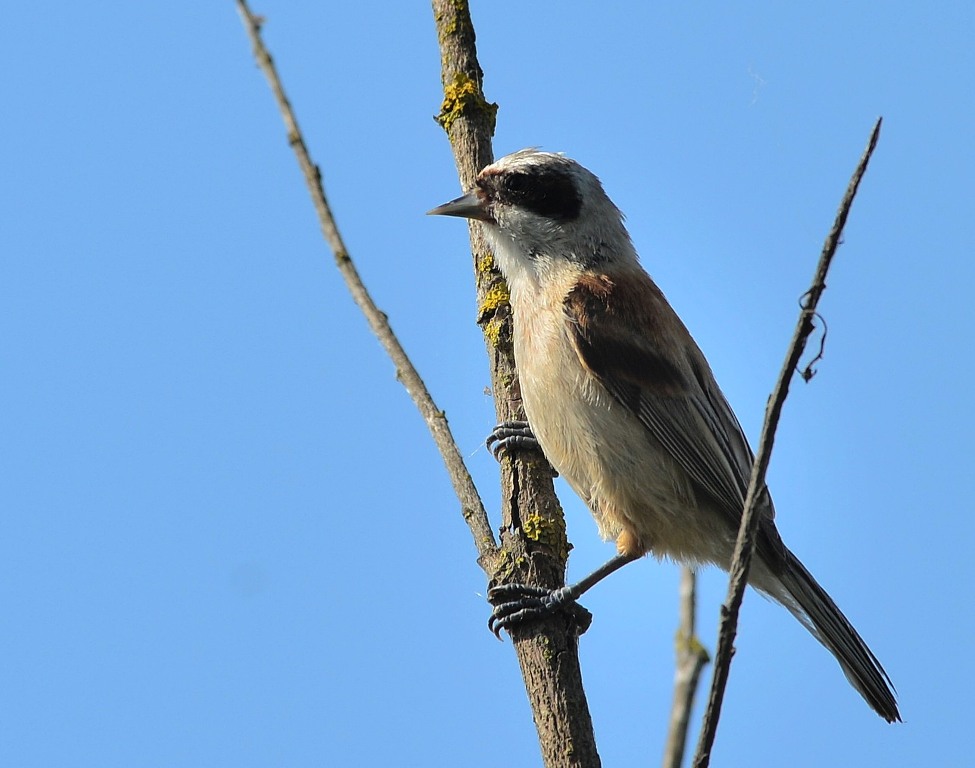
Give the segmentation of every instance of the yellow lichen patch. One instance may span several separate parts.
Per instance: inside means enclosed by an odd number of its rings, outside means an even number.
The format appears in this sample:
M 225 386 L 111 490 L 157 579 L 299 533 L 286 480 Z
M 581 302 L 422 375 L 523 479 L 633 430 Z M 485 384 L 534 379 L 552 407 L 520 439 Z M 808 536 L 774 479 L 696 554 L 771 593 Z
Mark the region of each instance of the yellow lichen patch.
M 675 637 L 675 643 L 677 654 L 683 654 L 687 653 L 702 657 L 706 661 L 710 661 L 710 655 L 697 636 L 693 635 L 689 637 L 682 631 L 679 630 Z
M 568 558 L 569 546 L 564 521 L 561 517 L 547 517 L 537 514 L 532 514 L 522 518 L 522 531 L 526 537 L 549 548 L 561 562 L 566 562 Z
M 471 28 L 470 15 L 467 0 L 452 0 L 453 12 L 451 20 L 447 23 L 442 25 L 443 18 L 443 14 L 435 13 L 435 20 L 438 26 L 441 45 L 449 37 L 459 32 L 462 22 L 466 28 Z
M 540 635 L 539 638 L 543 646 L 542 653 L 544 658 L 547 663 L 551 663 L 555 657 L 556 653 L 552 646 L 552 643 L 550 638 L 544 635 Z
M 497 347 L 500 342 L 500 336 L 502 327 L 502 323 L 500 319 L 496 317 L 492 317 L 483 327 L 483 334 L 492 347 Z
M 475 81 L 462 73 L 456 73 L 451 82 L 444 84 L 444 99 L 442 103 L 440 112 L 435 119 L 448 134 L 454 121 L 469 111 L 483 111 L 490 120 L 492 134 L 498 106 L 497 104 L 487 102 Z
M 491 251 L 486 251 L 484 255 L 476 261 L 476 269 L 479 274 L 486 275 L 496 270 L 494 256 Z
M 457 24 L 459 15 L 465 13 L 469 14 L 466 0 L 452 0 L 453 12 L 451 15 L 453 24 Z M 445 15 L 449 15 L 440 11 L 436 4 L 434 4 L 434 10 L 435 20 L 438 24 L 442 22 Z
M 495 313 L 498 308 L 510 302 L 510 292 L 506 283 L 499 280 L 487 291 L 482 300 L 479 309 L 479 317 L 484 317 Z
M 498 552 L 498 557 L 494 565 L 494 571 L 493 578 L 501 583 L 505 583 L 512 578 L 516 564 L 511 554 L 508 550 L 501 548 Z

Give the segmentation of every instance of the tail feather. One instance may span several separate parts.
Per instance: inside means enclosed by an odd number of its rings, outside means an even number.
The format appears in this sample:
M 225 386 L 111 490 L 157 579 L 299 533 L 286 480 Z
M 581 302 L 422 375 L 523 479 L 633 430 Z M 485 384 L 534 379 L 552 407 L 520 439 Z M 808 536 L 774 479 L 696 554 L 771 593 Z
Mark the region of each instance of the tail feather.
M 892 682 L 880 662 L 831 598 L 802 564 L 791 552 L 786 551 L 786 565 L 779 574 L 779 579 L 794 602 L 784 601 L 785 605 L 836 658 L 850 682 L 873 709 L 888 722 L 900 722 L 900 718 Z

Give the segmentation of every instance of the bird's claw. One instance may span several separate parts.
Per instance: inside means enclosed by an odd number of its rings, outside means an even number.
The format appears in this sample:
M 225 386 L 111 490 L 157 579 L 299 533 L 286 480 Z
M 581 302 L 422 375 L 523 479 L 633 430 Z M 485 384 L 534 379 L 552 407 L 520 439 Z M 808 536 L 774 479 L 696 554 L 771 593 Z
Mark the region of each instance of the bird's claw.
M 573 621 L 577 628 L 577 633 L 581 635 L 587 630 L 592 621 L 591 613 L 575 601 L 568 586 L 553 590 L 530 585 L 514 583 L 492 587 L 488 592 L 488 600 L 495 606 L 488 621 L 488 627 L 500 641 L 502 630 L 511 631 L 512 627 L 539 620 L 557 611 L 565 612 Z
M 491 432 L 484 443 L 498 461 L 500 459 L 500 455 L 503 450 L 517 449 L 521 450 L 528 449 L 540 450 L 538 442 L 534 435 L 528 422 L 523 420 L 510 420 L 499 423 Z

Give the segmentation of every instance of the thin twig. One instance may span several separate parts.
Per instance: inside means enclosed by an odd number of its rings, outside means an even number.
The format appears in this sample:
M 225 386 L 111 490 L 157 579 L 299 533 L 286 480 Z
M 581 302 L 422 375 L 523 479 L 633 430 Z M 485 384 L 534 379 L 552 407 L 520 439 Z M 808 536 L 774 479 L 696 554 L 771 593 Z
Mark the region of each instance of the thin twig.
M 497 554 L 497 546 L 486 511 L 450 431 L 444 412 L 437 407 L 423 381 L 390 327 L 386 315 L 375 305 L 347 251 L 325 196 L 320 169 L 311 158 L 293 110 L 287 98 L 272 59 L 263 42 L 261 35 L 262 18 L 252 14 L 244 0 L 237 0 L 238 9 L 253 46 L 254 55 L 271 88 L 285 124 L 289 141 L 305 179 L 317 213 L 323 235 L 332 251 L 338 268 L 355 302 L 365 316 L 372 330 L 395 365 L 398 379 L 407 390 L 425 421 L 441 454 L 475 542 L 482 565 L 490 563 Z
M 663 768 L 678 768 L 682 765 L 690 716 L 701 672 L 711 658 L 696 634 L 696 575 L 694 569 L 682 565 L 679 593 L 680 597 L 680 616 L 678 632 L 675 639 L 677 660 L 675 676 L 674 696 L 663 760 Z
M 758 508 L 765 491 L 765 479 L 782 407 L 788 393 L 790 383 L 813 327 L 812 321 L 819 300 L 826 286 L 826 277 L 859 185 L 878 140 L 882 121 L 881 117 L 875 124 L 866 149 L 850 181 L 831 230 L 825 242 L 812 284 L 806 296 L 785 361 L 767 406 L 764 423 L 746 496 L 743 514 L 731 564 L 728 595 L 721 611 L 720 627 L 710 694 L 694 762 L 695 768 L 706 768 L 709 762 L 729 672 L 739 612 L 745 588 L 759 520 Z

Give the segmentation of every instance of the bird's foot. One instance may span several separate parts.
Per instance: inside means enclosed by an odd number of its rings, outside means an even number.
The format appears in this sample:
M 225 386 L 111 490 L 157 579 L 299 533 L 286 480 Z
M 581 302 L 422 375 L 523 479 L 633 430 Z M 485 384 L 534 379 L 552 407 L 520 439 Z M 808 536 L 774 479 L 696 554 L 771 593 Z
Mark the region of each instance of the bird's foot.
M 491 432 L 484 443 L 498 461 L 500 459 L 500 455 L 503 450 L 540 450 L 539 444 L 532 431 L 528 422 L 521 420 L 510 420 L 499 423 Z
M 530 585 L 513 583 L 493 587 L 488 592 L 488 600 L 495 606 L 487 626 L 500 639 L 501 630 L 510 630 L 514 627 L 542 619 L 556 612 L 564 612 L 575 623 L 579 636 L 591 626 L 592 616 L 588 610 L 576 602 L 572 588 L 567 586 L 553 590 Z

